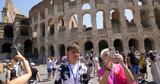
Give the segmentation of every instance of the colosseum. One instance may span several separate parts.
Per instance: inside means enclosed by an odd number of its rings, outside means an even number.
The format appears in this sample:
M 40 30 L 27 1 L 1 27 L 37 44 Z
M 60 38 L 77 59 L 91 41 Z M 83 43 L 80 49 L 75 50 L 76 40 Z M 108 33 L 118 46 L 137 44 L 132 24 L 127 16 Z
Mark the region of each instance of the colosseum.
M 87 53 L 93 49 L 96 54 L 99 55 L 100 51 L 105 48 L 109 47 L 113 47 L 120 52 L 128 52 L 131 47 L 135 47 L 137 50 L 146 51 L 151 50 L 155 50 L 160 51 L 160 0 L 44 0 L 32 7 L 29 13 L 29 21 L 31 29 L 32 34 L 32 38 L 30 38 L 26 44 L 33 49 L 27 49 L 32 52 L 34 56 L 42 62 L 46 62 L 46 57 L 49 56 L 61 57 L 65 55 L 67 46 L 72 43 L 75 42 L 79 43 L 81 50 L 81 54 L 83 57 Z M 15 44 L 18 43 L 16 39 Z

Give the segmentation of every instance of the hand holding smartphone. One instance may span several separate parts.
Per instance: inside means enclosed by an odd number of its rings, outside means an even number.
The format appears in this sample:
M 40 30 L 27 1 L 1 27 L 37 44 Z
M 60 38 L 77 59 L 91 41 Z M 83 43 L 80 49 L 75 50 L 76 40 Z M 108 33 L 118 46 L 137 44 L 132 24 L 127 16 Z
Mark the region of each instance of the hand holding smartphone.
M 16 46 L 12 46 L 14 47 L 11 47 L 11 49 L 13 57 L 16 57 L 14 56 L 18 55 L 18 51 Z
M 110 55 L 112 58 L 116 58 L 116 51 L 114 47 L 110 47 L 112 48 L 109 48 Z

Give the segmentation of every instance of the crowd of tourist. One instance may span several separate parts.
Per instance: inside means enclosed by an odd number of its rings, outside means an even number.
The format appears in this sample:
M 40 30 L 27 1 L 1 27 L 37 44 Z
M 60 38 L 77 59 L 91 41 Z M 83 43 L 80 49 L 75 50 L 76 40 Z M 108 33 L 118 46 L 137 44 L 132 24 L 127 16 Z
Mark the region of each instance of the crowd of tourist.
M 98 80 L 100 84 L 142 84 L 146 82 L 148 82 L 144 79 L 148 78 L 147 66 L 150 66 L 153 79 L 155 83 L 160 84 L 160 58 L 157 52 L 149 50 L 151 51 L 146 52 L 139 50 L 138 50 L 133 47 L 129 50 L 131 51 L 127 53 L 122 52 L 114 51 L 110 48 L 103 49 L 100 54 L 100 56 L 97 54 L 92 50 L 90 54 L 88 54 L 85 56 L 81 56 L 80 54 L 81 49 L 77 43 L 73 43 L 67 47 L 67 51 L 66 56 L 64 56 L 60 61 L 62 62 L 58 63 L 59 60 L 57 58 L 53 57 L 48 57 L 47 66 L 47 70 L 48 74 L 47 79 L 49 82 L 53 76 L 54 80 L 55 80 L 53 84 L 88 84 L 90 80 L 93 76 L 98 77 L 97 81 Z M 30 62 L 30 64 L 18 51 L 18 55 L 17 55 L 7 63 L 6 68 L 6 80 L 0 80 L 0 84 L 27 84 L 25 83 L 32 84 L 36 84 L 40 81 L 41 81 L 40 75 L 38 70 L 36 67 L 34 62 Z M 0 62 L 0 74 L 3 73 L 3 67 L 4 67 Z M 57 63 L 60 67 L 56 67 Z

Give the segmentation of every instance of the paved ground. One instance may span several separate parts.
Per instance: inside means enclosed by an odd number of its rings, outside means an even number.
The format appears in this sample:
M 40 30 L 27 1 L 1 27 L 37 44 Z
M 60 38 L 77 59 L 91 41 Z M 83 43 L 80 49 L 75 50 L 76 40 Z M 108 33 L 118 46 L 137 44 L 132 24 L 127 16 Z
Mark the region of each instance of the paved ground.
M 46 65 L 41 65 L 37 66 L 38 71 L 39 69 L 41 81 L 40 84 L 53 84 L 54 82 L 54 78 L 52 77 L 51 81 L 47 81 L 46 78 L 47 80 L 47 72 Z M 152 76 L 150 72 L 150 67 L 148 67 L 147 71 L 148 69 L 148 78 L 146 80 L 149 82 L 145 84 L 155 84 L 151 82 L 153 81 Z M 89 83 L 90 84 L 99 84 L 97 80 L 97 77 L 95 77 L 91 79 Z M 4 73 L 0 75 L 0 79 L 4 79 L 5 77 L 5 73 Z

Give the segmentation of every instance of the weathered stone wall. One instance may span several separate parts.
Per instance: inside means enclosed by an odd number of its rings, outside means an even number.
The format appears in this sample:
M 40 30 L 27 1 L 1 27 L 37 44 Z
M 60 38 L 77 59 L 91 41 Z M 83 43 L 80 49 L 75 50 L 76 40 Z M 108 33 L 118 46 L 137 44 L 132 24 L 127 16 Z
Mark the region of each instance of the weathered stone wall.
M 39 53 L 43 53 L 41 48 L 45 48 L 45 49 L 44 53 L 45 57 L 49 56 L 49 47 L 52 45 L 54 48 L 55 56 L 59 56 L 60 54 L 60 49 L 59 49 L 62 44 L 65 46 L 65 50 L 66 52 L 66 48 L 70 43 L 74 42 L 78 42 L 79 43 L 81 48 L 82 54 L 83 56 L 85 53 L 85 43 L 88 41 L 92 42 L 93 44 L 94 51 L 98 54 L 100 52 L 99 49 L 100 48 L 99 43 L 102 40 L 106 41 L 108 47 L 112 47 L 115 46 L 119 48 L 116 49 L 120 49 L 118 46 L 121 45 L 124 52 L 128 52 L 129 50 L 129 46 L 133 46 L 142 51 L 145 51 L 145 42 L 150 44 L 152 49 L 155 50 L 160 51 L 159 46 L 160 48 L 160 41 L 159 37 L 160 35 L 159 33 L 160 31 L 156 23 L 155 18 L 159 18 L 154 16 L 156 15 L 155 14 L 154 9 L 156 8 L 160 9 L 160 5 L 158 2 L 154 2 L 151 0 L 146 0 L 146 2 L 140 2 L 143 4 L 141 5 L 138 4 L 137 0 L 76 0 L 72 2 L 64 0 L 52 0 L 55 2 L 50 2 L 50 0 L 43 0 L 43 1 L 36 5 L 30 10 L 30 14 L 29 16 L 31 24 L 30 25 L 32 28 L 32 33 L 37 31 L 37 35 L 38 36 L 34 37 L 33 43 L 34 47 L 32 48 L 37 48 Z M 96 13 L 99 11 L 103 11 L 104 17 L 103 15 L 104 20 L 104 24 L 103 22 L 104 27 L 101 29 L 97 29 L 96 22 Z M 83 24 L 83 15 L 87 13 L 91 15 L 91 21 L 92 25 L 91 30 L 86 31 L 85 27 Z M 124 16 L 125 9 L 131 9 L 133 13 L 133 23 L 128 26 L 126 22 L 125 15 Z M 119 11 L 114 13 L 117 13 L 114 18 L 119 21 L 119 25 L 117 30 L 113 28 L 112 22 L 110 18 L 110 11 L 115 10 Z M 72 29 L 70 25 L 70 19 L 73 14 L 77 14 L 78 18 L 78 27 Z M 82 9 L 83 4 L 84 4 L 86 3 L 90 4 L 91 9 L 83 10 Z M 50 23 L 55 25 L 54 26 L 54 31 L 55 33 L 51 35 L 49 33 L 50 27 Z M 45 31 L 41 31 L 41 23 L 45 23 Z M 142 18 L 146 19 L 149 23 L 148 22 L 149 26 L 144 21 L 143 23 Z M 43 38 L 41 35 L 42 32 L 45 32 L 45 36 Z M 132 44 L 129 44 L 129 39 L 133 42 L 130 42 Z M 146 26 L 144 28 L 141 23 L 142 23 Z M 35 29 L 35 25 L 37 25 L 36 31 Z M 43 57 L 42 56 L 38 59 L 42 59 Z M 137 41 L 136 45 L 133 44 Z M 149 46 L 150 47 L 146 47 L 146 49 L 151 47 Z M 147 39 L 147 41 L 144 40 Z M 139 11 L 142 10 L 144 11 Z M 116 41 L 118 42 L 113 42 Z

